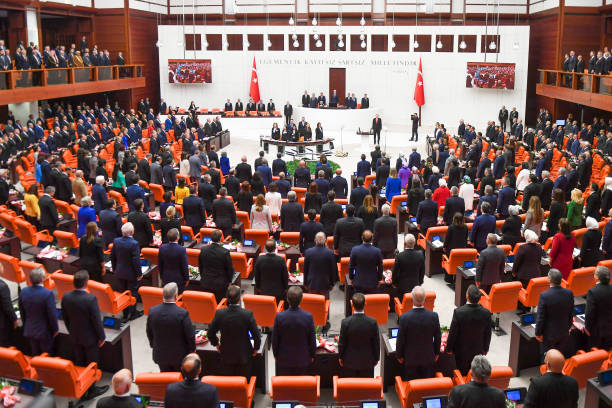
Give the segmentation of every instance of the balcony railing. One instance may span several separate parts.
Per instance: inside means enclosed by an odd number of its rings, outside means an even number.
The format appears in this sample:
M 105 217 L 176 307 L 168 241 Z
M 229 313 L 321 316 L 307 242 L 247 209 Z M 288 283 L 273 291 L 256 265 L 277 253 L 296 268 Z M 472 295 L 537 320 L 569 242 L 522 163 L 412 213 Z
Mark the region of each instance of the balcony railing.
M 612 75 L 604 75 L 584 73 L 568 72 L 557 70 L 548 70 L 538 69 L 540 75 L 539 84 L 559 87 L 587 92 L 597 94 L 612 96 Z

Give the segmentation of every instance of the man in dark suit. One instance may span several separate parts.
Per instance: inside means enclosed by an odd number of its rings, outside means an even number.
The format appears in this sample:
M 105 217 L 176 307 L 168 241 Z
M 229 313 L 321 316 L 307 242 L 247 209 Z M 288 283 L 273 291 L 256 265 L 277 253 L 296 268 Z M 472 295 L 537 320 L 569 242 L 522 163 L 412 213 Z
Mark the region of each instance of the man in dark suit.
M 476 285 L 487 293 L 489 293 L 492 285 L 501 281 L 501 278 L 504 273 L 506 260 L 504 250 L 497 247 L 497 236 L 493 233 L 489 233 L 486 238 L 487 247 L 481 251 L 476 268 L 476 275 L 475 279 Z
M 105 201 L 106 209 L 102 210 L 98 215 L 100 228 L 101 229 L 105 247 L 112 243 L 114 239 L 121 236 L 121 228 L 123 224 L 120 215 L 116 211 L 116 203 L 114 199 L 109 199 Z
M 281 227 L 284 232 L 300 232 L 300 227 L 304 220 L 304 214 L 302 206 L 296 201 L 297 197 L 295 191 L 290 191 L 287 195 L 288 202 L 282 204 L 280 214 Z
M 217 347 L 220 353 L 223 375 L 232 376 L 239 376 L 250 378 L 251 370 L 251 357 L 257 355 L 261 342 L 261 336 L 252 311 L 240 307 L 240 288 L 236 286 L 230 286 L 227 291 L 227 307 L 217 310 L 207 332 L 212 346 Z M 221 335 L 221 341 L 220 346 L 217 335 L 219 331 Z M 250 335 L 254 343 L 251 344 Z
M 316 348 L 315 333 L 314 324 L 312 314 L 303 310 L 299 306 L 302 299 L 302 289 L 297 286 L 291 286 L 287 293 L 287 300 L 289 305 L 289 309 L 277 314 L 275 318 L 272 335 L 272 348 L 276 364 L 276 375 L 280 376 L 289 375 L 305 375 L 308 367 L 314 360 Z
M 371 231 L 365 230 L 362 235 L 362 244 L 353 247 L 350 254 L 349 271 L 349 276 L 356 291 L 366 294 L 371 293 L 375 293 L 382 280 L 382 255 L 380 250 L 372 245 L 372 240 L 373 236 Z
M 285 294 L 288 287 L 288 272 L 286 260 L 276 254 L 276 242 L 272 239 L 267 239 L 265 246 L 266 253 L 256 258 L 254 269 L 255 294 L 273 296 L 276 298 L 277 303 L 285 299 Z
M 308 221 L 303 222 L 300 226 L 299 245 L 300 252 L 303 254 L 306 250 L 315 246 L 314 238 L 316 234 L 323 231 L 323 225 L 315 220 L 317 214 L 315 209 L 309 209 L 308 212 Z
M 341 199 L 346 199 L 348 195 L 348 185 L 347 180 L 342 176 L 342 169 L 338 168 L 336 171 L 336 176 L 331 179 L 330 184 L 330 188 L 335 191 L 335 197 Z
M 496 224 L 495 217 L 491 213 L 492 209 L 490 204 L 487 202 L 483 202 L 480 208 L 481 212 L 481 215 L 476 217 L 474 221 L 470 237 L 470 240 L 478 251 L 484 250 L 487 246 L 487 241 L 489 234 L 494 234 L 496 229 Z
M 397 222 L 395 218 L 390 216 L 390 207 L 388 204 L 384 204 L 381 209 L 382 216 L 375 220 L 373 228 L 373 245 L 379 248 L 384 258 L 394 258 L 397 248 Z
M 545 363 L 547 371 L 544 375 L 537 377 L 532 377 L 523 406 L 525 408 L 553 407 L 574 408 L 578 406 L 579 388 L 576 379 L 570 376 L 564 375 L 562 371 L 566 360 L 560 350 L 552 349 L 546 353 L 545 359 Z
M 242 162 L 235 166 L 236 176 L 240 181 L 241 182 L 246 181 L 250 181 L 252 177 L 252 170 L 251 165 L 247 163 L 247 158 L 246 156 L 242 156 L 241 161 Z
M 302 96 L 302 107 L 309 107 L 310 105 L 310 96 L 307 91 L 306 90 Z
M 502 130 L 502 131 L 506 132 L 506 127 L 509 116 L 509 113 L 505 106 L 502 106 L 498 114 L 498 118 L 500 122 Z
M 380 163 L 377 168 L 376 173 L 376 185 L 380 188 L 384 188 L 381 186 L 386 186 L 386 182 L 390 172 L 390 166 L 389 159 L 385 157 L 384 152 L 381 158 Z
M 183 212 L 185 223 L 186 225 L 191 227 L 194 233 L 198 232 L 205 222 L 205 208 L 204 201 L 196 195 L 196 189 L 195 185 L 189 186 L 190 195 L 183 200 Z
M 80 367 L 84 367 L 93 362 L 99 363 L 99 359 L 100 355 L 99 348 L 103 346 L 106 338 L 102 324 L 102 320 L 96 296 L 87 292 L 87 284 L 90 276 L 86 270 L 80 270 L 75 273 L 73 283 L 75 290 L 69 292 L 64 295 L 61 300 L 62 317 L 65 323 L 71 338 L 74 355 L 74 364 Z
M 524 189 L 523 194 L 522 209 L 526 212 L 529 208 L 529 202 L 532 196 L 540 197 L 541 191 L 541 186 L 538 182 L 538 177 L 534 174 L 530 174 L 529 178 L 530 182 Z
M 502 187 L 499 191 L 497 206 L 496 208 L 500 218 L 505 218 L 509 215 L 508 211 L 508 207 L 515 204 L 515 193 L 514 189 L 510 185 L 510 180 L 507 176 L 502 179 Z
M 127 200 L 130 212 L 135 210 L 134 202 L 138 199 L 142 200 L 144 208 L 143 207 L 144 214 L 149 212 L 148 204 L 148 200 L 145 200 L 145 194 L 144 190 L 138 183 L 138 176 L 134 174 L 130 181 L 128 181 L 128 186 L 126 190 Z
M 165 191 L 171 191 L 173 192 L 177 184 L 176 177 L 172 163 L 168 163 L 163 166 L 162 170 L 163 178 L 163 186 Z
M 357 245 L 361 242 L 361 238 L 365 228 L 362 219 L 355 216 L 356 208 L 352 205 L 349 205 L 346 210 L 346 217 L 337 220 L 334 231 L 334 249 L 338 251 L 340 257 L 345 257 L 350 256 L 353 247 Z
M 542 209 L 546 211 L 550 209 L 551 202 L 552 200 L 553 182 L 550 178 L 550 174 L 548 170 L 542 171 L 542 181 L 540 185 L 540 193 L 539 197 L 541 202 Z
M 133 237 L 134 231 L 134 227 L 129 221 L 121 227 L 121 232 L 122 236 L 114 239 L 111 251 L 111 264 L 115 276 L 118 280 L 121 290 L 130 290 L 132 296 L 137 297 L 137 291 L 138 281 L 142 279 L 142 274 L 140 262 L 140 248 L 138 243 Z M 123 313 L 125 320 L 132 320 L 142 316 L 143 311 L 137 311 L 135 306 L 128 306 Z
M 392 273 L 392 285 L 398 288 L 398 298 L 403 299 L 405 293 L 411 292 L 414 287 L 423 284 L 425 271 L 425 259 L 423 251 L 415 248 L 416 238 L 411 234 L 406 234 L 404 240 L 404 250 L 396 255 L 394 266 Z
M 366 93 L 364 95 L 361 100 L 361 109 L 368 109 L 369 107 L 369 98 Z
M 371 193 L 364 187 L 364 179 L 361 177 L 357 177 L 357 187 L 352 190 L 350 196 L 350 204 L 354 206 L 356 211 L 363 205 L 363 201 L 366 196 Z
M 369 163 L 366 159 L 366 155 L 365 154 L 361 154 L 361 161 L 358 162 L 357 167 L 356 176 L 365 180 L 366 176 L 370 175 L 372 170 L 370 162 Z
M 112 378 L 113 394 L 112 396 L 103 397 L 97 401 L 96 408 L 141 408 L 142 404 L 135 399 L 134 396 L 130 395 L 130 390 L 133 380 L 131 371 L 124 368 L 115 373 Z
M 282 158 L 282 153 L 277 153 L 277 157 L 272 163 L 272 175 L 274 176 L 278 176 L 281 172 L 286 173 L 287 173 L 287 168 L 286 163 Z
M 320 221 L 323 226 L 323 230 L 327 236 L 333 236 L 334 231 L 337 220 L 343 218 L 343 210 L 340 204 L 339 204 L 334 201 L 336 196 L 335 192 L 331 189 L 327 194 L 328 201 L 322 206 L 320 216 Z
M 13 341 L 13 330 L 17 327 L 19 322 L 12 304 L 10 291 L 8 286 L 4 280 L 0 278 L 0 347 L 8 347 L 12 345 Z M 0 276 L 4 276 L 4 268 L 0 266 Z
M 471 363 L 472 381 L 466 384 L 453 387 L 449 397 L 448 408 L 479 408 L 483 407 L 492 408 L 506 408 L 506 399 L 503 391 L 498 388 L 488 385 L 488 381 L 491 375 L 492 367 L 484 355 L 479 355 L 473 358 Z
M 432 191 L 428 188 L 424 193 L 425 199 L 418 204 L 417 213 L 417 222 L 420 226 L 420 230 L 424 235 L 428 228 L 435 226 L 437 224 L 438 210 L 438 205 L 432 198 Z
M 55 186 L 47 186 L 45 189 L 45 193 L 39 199 L 38 203 L 40 210 L 40 221 L 41 229 L 47 229 L 51 234 L 55 231 L 59 218 L 56 206 L 53 200 L 53 197 L 55 193 Z
M 287 101 L 283 111 L 285 118 L 286 125 L 288 125 L 291 119 L 293 112 L 293 108 L 289 101 Z
M 456 213 L 460 213 L 463 215 L 465 212 L 465 202 L 463 198 L 458 196 L 458 192 L 459 190 L 457 186 L 454 186 L 450 188 L 451 196 L 446 199 L 444 207 L 443 216 L 444 223 L 451 226 L 453 217 Z
M 138 243 L 140 248 L 148 247 L 153 241 L 153 233 L 150 219 L 147 213 L 143 212 L 144 201 L 139 198 L 134 200 L 134 206 L 135 210 L 129 213 L 127 219 L 128 222 L 132 223 L 134 230 L 134 238 Z
M 420 285 L 412 289 L 413 309 L 403 314 L 399 319 L 399 331 L 397 339 L 396 355 L 399 363 L 404 365 L 404 372 L 403 379 L 407 381 L 414 379 L 434 377 L 434 365 L 440 352 L 441 336 L 438 314 L 424 308 L 425 298 L 425 291 Z
M 179 295 L 183 292 L 189 280 L 188 262 L 186 250 L 183 246 L 178 243 L 179 239 L 179 232 L 176 228 L 172 228 L 167 234 L 168 243 L 162 244 L 158 253 L 158 265 L 160 272 L 160 276 L 164 285 L 168 283 L 172 282 L 177 283 Z
M 588 290 L 585 321 L 585 329 L 591 340 L 591 346 L 607 350 L 612 349 L 612 317 L 609 311 L 612 310 L 612 286 L 610 286 L 610 272 L 608 268 L 604 266 L 598 266 L 595 272 L 595 276 L 599 283 Z
M 311 176 L 310 171 L 306 164 L 304 160 L 301 160 L 298 165 L 298 167 L 294 172 L 294 183 L 295 187 L 300 187 L 304 188 L 309 186 L 311 181 Z
M 53 349 L 53 343 L 55 336 L 59 334 L 57 314 L 55 303 L 55 297 L 52 291 L 44 288 L 43 283 L 45 280 L 45 271 L 41 268 L 36 268 L 30 271 L 30 279 L 32 286 L 28 286 L 22 289 L 19 295 L 19 308 L 21 312 L 21 318 L 23 322 L 23 336 L 30 341 L 31 355 L 36 356 L 44 352 L 51 353 Z
M 572 291 L 561 287 L 562 279 L 562 275 L 559 270 L 552 268 L 548 274 L 548 279 L 550 283 L 550 288 L 542 293 L 539 298 L 537 313 L 535 332 L 537 340 L 542 343 L 541 348 L 544 353 L 550 349 L 554 348 L 562 350 L 569 337 L 569 331 L 573 323 L 573 317 L 574 297 Z
M 205 210 L 208 215 L 212 215 L 212 205 L 216 198 L 217 194 L 217 190 L 215 186 L 211 182 L 211 176 L 208 174 L 204 174 L 201 179 L 198 190 L 198 195 L 203 201 Z M 194 233 L 198 232 L 194 228 Z
M 379 144 L 380 142 L 380 135 L 382 128 L 382 121 L 380 118 L 379 114 L 376 114 L 376 115 L 372 122 L 372 130 L 374 137 L 374 144 Z
M 236 223 L 236 210 L 232 201 L 226 198 L 227 192 L 226 188 L 222 187 L 219 191 L 220 198 L 214 200 L 212 204 L 212 210 L 213 220 L 217 228 L 218 228 L 223 232 L 224 236 L 230 236 L 232 232 L 232 228 Z
M 361 377 L 372 378 L 374 375 L 374 368 L 378 362 L 380 357 L 380 336 L 376 320 L 370 316 L 366 316 L 364 312 L 365 300 L 365 296 L 360 293 L 356 293 L 352 296 L 353 314 L 343 319 L 341 325 L 338 347 L 339 364 L 342 368 L 342 377 Z
M 94 202 L 94 207 L 98 215 L 100 215 L 100 212 L 104 210 L 106 203 L 107 199 L 108 199 L 106 190 L 104 186 L 106 179 L 101 175 L 96 177 L 96 184 L 92 188 L 92 198 Z
M 326 247 L 326 235 L 322 232 L 318 232 L 315 237 L 314 241 L 315 245 L 304 252 L 304 284 L 307 292 L 324 295 L 327 299 L 336 279 L 338 271 L 334 253 L 330 249 Z
M 152 307 L 149 311 L 146 326 L 146 332 L 149 343 L 153 351 L 153 361 L 160 366 L 160 372 L 176 372 L 180 370 L 181 360 L 189 353 L 195 351 L 195 333 L 188 311 L 176 305 L 178 290 L 176 283 L 170 282 L 163 287 L 163 303 Z
M 205 383 L 199 380 L 200 374 L 202 370 L 202 363 L 198 354 L 192 353 L 184 357 L 180 369 L 184 380 L 168 385 L 165 396 L 164 405 L 165 408 L 218 408 L 219 404 L 219 398 L 216 386 Z
M 214 230 L 211 235 L 211 244 L 202 248 L 199 257 L 199 268 L 201 276 L 201 284 L 205 291 L 214 293 L 217 301 L 220 302 L 226 292 L 227 288 L 233 280 L 234 270 L 230 255 L 228 250 L 222 247 L 221 242 L 222 233 L 218 230 Z
M 470 285 L 467 290 L 467 303 L 464 305 L 454 310 L 445 352 L 454 354 L 457 367 L 463 376 L 467 375 L 470 368 L 471 362 L 475 356 L 480 354 L 486 355 L 489 349 L 491 337 L 491 312 L 478 304 L 480 297 L 480 290 L 474 285 Z

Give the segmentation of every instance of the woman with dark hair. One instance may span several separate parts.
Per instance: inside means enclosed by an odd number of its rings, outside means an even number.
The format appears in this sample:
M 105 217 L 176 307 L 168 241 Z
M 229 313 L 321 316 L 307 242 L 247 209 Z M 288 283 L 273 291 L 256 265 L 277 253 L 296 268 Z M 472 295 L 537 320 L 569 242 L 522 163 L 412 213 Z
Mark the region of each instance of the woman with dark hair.
M 252 192 L 255 196 L 261 194 L 265 195 L 265 187 L 262 179 L 261 174 L 259 171 L 255 171 L 253 174 L 250 185 L 251 185 L 251 190 Z M 250 207 L 253 203 L 251 202 L 249 207 L 249 211 L 250 211 Z
M 323 131 L 322 126 L 320 122 L 318 122 L 316 126 L 315 133 L 315 139 L 318 140 L 323 140 Z
M 119 163 L 115 163 L 113 170 L 112 176 L 113 182 L 111 186 L 112 189 L 124 195 L 126 194 L 126 183 L 124 175 L 120 168 Z
M 250 214 L 250 211 L 253 204 L 253 195 L 250 188 L 250 183 L 247 181 L 242 181 L 240 191 L 236 200 L 238 209 L 240 211 L 247 212 L 245 213 Z
M 189 187 L 186 186 L 186 180 L 183 176 L 178 180 L 178 184 L 175 188 L 174 195 L 175 193 L 175 200 L 176 204 L 182 205 L 185 197 L 189 196 L 190 192 L 189 191 Z
M 422 186 L 420 178 L 416 175 L 413 174 L 410 185 L 409 183 L 410 188 L 408 192 L 408 197 L 407 208 L 410 215 L 416 216 L 418 210 L 418 206 L 420 202 L 424 200 L 424 190 Z
M 277 122 L 274 122 L 273 125 L 271 132 L 271 138 L 275 140 L 279 140 L 281 137 L 281 133 L 279 128 Z
M 79 249 L 80 267 L 88 271 L 90 278 L 95 281 L 102 282 L 102 278 L 104 265 L 104 254 L 103 256 L 104 245 L 102 240 L 98 235 L 98 228 L 96 223 L 92 221 L 87 224 L 85 230 L 85 234 L 80 238 L 79 245 Z
M 362 219 L 364 223 L 364 229 L 367 230 L 373 231 L 374 222 L 378 217 L 378 211 L 375 205 L 374 199 L 372 195 L 366 195 L 363 201 L 363 205 L 358 209 L 356 216 Z
M 550 266 L 557 269 L 562 273 L 563 279 L 567 279 L 572 268 L 573 262 L 573 251 L 576 246 L 576 241 L 574 237 L 571 233 L 571 229 L 570 224 L 567 218 L 561 218 L 559 222 L 559 232 L 553 236 L 552 247 L 550 253 Z
M 304 212 L 308 213 L 308 210 L 313 209 L 318 213 L 320 213 L 322 205 L 322 195 L 318 191 L 318 187 L 315 182 L 311 182 L 308 190 L 305 196 Z
M 309 123 L 306 123 L 306 126 L 304 132 L 304 140 L 312 140 L 312 130 Z
M 549 216 L 547 222 L 547 228 L 548 232 L 547 237 L 553 237 L 558 231 L 559 220 L 567 216 L 567 208 L 564 197 L 564 191 L 558 188 L 553 191 L 552 197 L 553 199 L 551 204 Z
M 586 202 L 585 217 L 592 217 L 597 221 L 601 221 L 601 207 L 602 201 L 600 193 L 598 184 L 594 182 L 591 185 L 591 193 L 587 199 Z
M 467 244 L 468 236 L 468 229 L 464 221 L 464 216 L 459 211 L 453 215 L 452 224 L 448 228 L 444 241 L 444 251 L 447 256 L 449 256 L 452 249 L 468 248 Z
M 102 158 L 98 157 L 98 161 L 97 166 L 95 170 L 95 174 L 96 176 L 100 175 L 104 176 L 105 180 L 108 180 L 108 174 L 106 168 L 105 169 L 106 164 L 106 160 Z

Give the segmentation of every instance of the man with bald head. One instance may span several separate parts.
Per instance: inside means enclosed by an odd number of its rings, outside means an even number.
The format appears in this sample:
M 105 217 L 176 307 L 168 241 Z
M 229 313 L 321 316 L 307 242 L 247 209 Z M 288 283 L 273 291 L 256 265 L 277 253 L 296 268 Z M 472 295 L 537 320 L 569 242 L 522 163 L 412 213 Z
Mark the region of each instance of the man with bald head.
M 353 247 L 350 254 L 349 271 L 349 276 L 353 284 L 355 291 L 365 294 L 376 293 L 383 279 L 382 256 L 381 250 L 372 245 L 373 235 L 370 230 L 365 230 L 362 234 L 362 244 Z M 339 224 L 335 225 L 338 229 Z
M 525 408 L 553 407 L 558 408 L 576 408 L 578 404 L 579 392 L 578 382 L 572 377 L 563 374 L 562 371 L 565 361 L 563 354 L 558 349 L 550 349 L 546 354 L 545 359 L 545 363 L 547 371 L 544 375 L 532 378 L 523 406 Z
M 335 282 L 337 274 L 337 266 L 334 253 L 326 245 L 326 236 L 324 232 L 318 232 L 315 236 L 314 240 L 315 246 L 308 249 L 304 252 L 304 282 L 307 292 L 324 295 L 327 300 Z
M 415 249 L 416 240 L 413 234 L 406 234 L 404 240 L 404 250 L 396 255 L 392 275 L 392 282 L 394 286 L 398 288 L 399 299 L 403 299 L 404 294 L 411 292 L 414 287 L 423 284 L 425 271 L 425 257 L 423 251 L 419 249 Z
M 130 390 L 132 383 L 132 374 L 130 370 L 124 368 L 115 373 L 112 378 L 112 384 L 114 392 L 112 396 L 102 398 L 96 403 L 96 408 L 138 408 L 142 407 L 142 404 L 136 401 L 134 397 L 130 395 Z
M 241 183 L 244 181 L 250 181 L 252 177 L 252 170 L 251 165 L 247 163 L 247 157 L 243 155 L 241 159 L 241 163 L 237 164 L 235 168 L 235 174 Z
M 217 389 L 215 386 L 201 382 L 199 379 L 202 369 L 202 362 L 197 353 L 191 353 L 184 357 L 181 366 L 181 370 L 184 380 L 182 381 L 169 384 L 166 390 L 164 404 L 165 408 L 218 408 L 219 404 L 219 399 Z
M 306 166 L 306 162 L 302 159 L 294 173 L 294 187 L 300 187 L 305 188 L 310 185 L 311 179 L 310 169 Z
M 404 365 L 404 372 L 403 379 L 407 381 L 415 379 L 434 377 L 434 366 L 440 352 L 441 337 L 438 313 L 424 309 L 425 297 L 425 291 L 421 286 L 417 286 L 412 289 L 413 308 L 402 315 L 399 320 L 399 331 L 397 339 L 396 355 L 399 363 Z

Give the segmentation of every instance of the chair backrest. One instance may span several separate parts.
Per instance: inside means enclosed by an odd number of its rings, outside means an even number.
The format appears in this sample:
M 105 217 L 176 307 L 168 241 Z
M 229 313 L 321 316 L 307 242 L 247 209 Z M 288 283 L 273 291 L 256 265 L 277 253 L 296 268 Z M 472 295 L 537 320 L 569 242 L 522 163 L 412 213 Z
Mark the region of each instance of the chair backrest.
M 188 265 L 194 266 L 195 267 L 199 267 L 199 257 L 201 250 L 192 248 L 188 248 L 186 249 L 188 260 Z
M 248 240 L 252 240 L 259 245 L 262 250 L 265 246 L 265 242 L 269 237 L 269 231 L 265 230 L 255 229 L 246 229 L 245 232 L 245 239 Z
M 303 294 L 303 297 L 300 306 L 303 310 L 310 312 L 313 316 L 315 326 L 324 326 L 327 320 L 326 301 L 325 296 L 316 294 Z
M 15 219 L 15 223 L 16 229 L 15 233 L 20 239 L 22 241 L 34 246 L 38 245 L 39 239 L 36 233 L 36 228 L 30 223 L 24 220 L 20 219 Z
M 406 407 L 413 407 L 414 404 L 421 402 L 424 397 L 427 397 L 441 395 L 448 395 L 453 387 L 453 382 L 451 378 L 445 377 L 440 378 L 433 378 L 419 379 L 403 382 L 405 388 L 406 402 Z
M 333 376 L 334 394 L 334 399 L 336 400 L 336 404 L 355 405 L 364 400 L 380 400 L 384 399 L 382 388 L 382 379 L 380 376 L 373 378 L 338 378 L 338 376 Z
M 290 190 L 295 191 L 297 200 L 298 202 L 303 198 L 305 197 L 307 190 L 307 188 L 303 187 L 294 187 Z
M 521 283 L 516 281 L 508 282 L 498 283 L 493 285 L 489 294 L 490 304 L 489 312 L 493 313 L 498 313 L 515 310 L 518 302 L 518 295 L 522 287 Z
M 571 290 L 575 296 L 583 296 L 587 294 L 588 290 L 596 284 L 594 273 L 596 267 L 585 267 L 571 270 L 567 282 L 567 288 Z
M 164 401 L 166 389 L 168 385 L 182 380 L 182 376 L 180 372 L 163 372 L 159 373 L 148 372 L 144 373 L 140 373 L 136 376 L 134 382 L 138 385 L 139 393 L 149 395 L 151 396 L 151 400 L 158 401 Z
M 531 279 L 526 289 L 526 293 L 527 297 L 525 306 L 531 307 L 532 306 L 536 306 L 539 300 L 540 294 L 545 291 L 550 287 L 550 284 L 547 277 L 537 277 Z
M 232 261 L 232 264 L 236 272 L 238 272 L 241 274 L 241 278 L 246 279 L 249 277 L 250 272 L 249 263 L 246 254 L 241 252 L 230 252 L 230 256 Z
M 163 303 L 163 290 L 162 288 L 147 286 L 142 286 L 137 290 L 142 300 L 144 314 L 147 315 L 150 308 L 156 305 Z
M 448 264 L 449 264 L 449 269 L 447 272 L 450 274 L 456 274 L 456 268 L 463 265 L 465 261 L 474 261 L 474 266 L 476 266 L 476 261 L 478 257 L 478 250 L 471 248 L 463 248 L 459 249 L 452 249 L 450 252 Z
M 367 315 L 376 319 L 379 325 L 386 324 L 388 321 L 389 306 L 390 298 L 389 294 L 370 294 L 365 296 L 365 302 L 364 313 Z
M 576 241 L 576 246 L 579 248 L 581 248 L 582 244 L 582 239 L 583 235 L 587 232 L 588 229 L 586 228 L 581 228 L 571 231 L 571 233 L 574 237 Z
M 339 280 L 342 285 L 346 282 L 346 276 L 349 272 L 349 269 L 350 257 L 342 257 L 341 259 L 340 257 L 340 261 L 338 264 L 339 276 Z
M 508 388 L 510 380 L 514 375 L 512 368 L 508 366 L 491 366 L 491 376 L 489 379 L 488 384 L 491 386 L 502 389 L 502 390 Z M 470 369 L 466 378 L 466 383 L 470 382 L 472 378 Z
M 67 202 L 60 200 L 54 199 L 54 203 L 55 203 L 58 214 L 63 214 L 64 216 L 68 215 L 69 217 L 76 218 L 76 214 L 73 209 L 68 202 Z
M 275 401 L 297 401 L 304 405 L 316 405 L 320 394 L 320 376 L 273 376 L 271 379 L 271 386 L 270 397 Z
M 291 245 L 298 245 L 299 243 L 299 239 L 300 233 L 298 232 L 281 232 L 280 235 L 280 241 L 286 244 Z
M 74 290 L 73 280 L 75 276 L 63 273 L 64 272 L 60 270 L 55 272 L 51 275 L 54 282 L 55 282 L 58 295 L 58 299 L 59 297 L 60 301 L 64 294 L 70 291 Z
M 397 195 L 392 198 L 390 212 L 393 216 L 397 213 L 397 208 L 402 205 L 401 204 L 402 202 L 406 202 L 409 196 L 405 195 Z
M 15 219 L 12 215 L 4 212 L 0 213 L 0 225 L 1 225 L 6 229 L 15 233 L 16 235 L 16 226 L 14 221 Z
M 188 311 L 192 321 L 207 324 L 211 323 L 217 308 L 217 302 L 213 293 L 196 291 L 183 291 L 183 307 Z
M 252 395 L 249 399 L 248 385 L 246 377 L 236 376 L 203 376 L 201 382 L 216 386 L 220 401 L 232 401 L 234 406 L 238 408 L 250 408 L 250 400 L 252 400 Z
M 55 394 L 64 397 L 74 397 L 78 398 L 81 397 L 79 387 L 80 379 L 72 361 L 60 358 L 36 356 L 32 358 L 31 362 L 32 366 L 36 369 L 39 379 L 44 382 L 45 386 L 53 388 Z
M 244 294 L 242 297 L 244 304 L 244 308 L 252 311 L 258 325 L 262 327 L 273 327 L 276 314 L 277 314 L 277 309 L 276 298 L 273 296 Z
M 211 237 L 213 232 L 219 229 L 215 228 L 205 227 L 202 227 L 199 232 L 200 238 L 209 237 Z M 223 240 L 223 235 L 222 233 L 222 239 L 220 240 Z
M 600 371 L 602 364 L 608 359 L 608 354 L 607 350 L 595 349 L 594 350 L 586 353 L 580 352 L 566 361 L 563 371 L 564 374 L 574 377 L 578 383 L 580 388 L 585 388 L 588 379 L 595 377 L 598 371 Z
M 10 348 L 0 347 L 0 371 L 4 377 L 15 379 L 20 379 L 24 377 L 29 378 L 37 378 L 37 374 L 25 357 L 23 353 L 15 348 Z
M 185 225 L 181 226 L 181 234 L 188 237 L 187 241 L 192 241 L 195 239 L 193 229 L 191 226 L 183 226 Z
M 388 259 L 383 259 L 382 266 L 383 264 L 383 270 L 385 271 L 389 270 L 393 270 L 395 263 L 395 258 L 392 258 Z
M 98 282 L 90 279 L 87 286 L 90 293 L 95 295 L 97 299 L 99 307 L 101 312 L 113 314 L 117 313 L 117 307 L 115 299 L 115 294 L 110 284 Z
M 598 262 L 597 266 L 603 266 L 607 267 L 607 268 L 612 270 L 612 259 L 608 260 L 603 260 Z
M 364 188 L 369 189 L 372 182 L 375 182 L 376 176 L 375 174 L 370 174 L 372 175 L 367 175 L 364 180 Z
M 155 202 L 162 202 L 164 201 L 163 197 L 164 191 L 163 186 L 161 185 L 150 183 L 149 186 L 149 190 L 153 193 L 154 197 Z
M 76 234 L 67 231 L 57 230 L 52 233 L 57 239 L 57 245 L 61 248 L 66 247 L 71 248 L 78 248 L 79 244 L 77 239 Z
M 150 262 L 154 265 L 158 264 L 159 249 L 157 248 L 143 248 L 141 249 L 141 253 L 140 255 L 142 259 Z
M 425 235 L 425 239 L 426 241 L 430 240 L 435 236 L 440 236 L 443 240 L 448 230 L 448 226 L 436 226 L 434 227 L 430 227 L 427 231 Z
M 436 294 L 434 291 L 426 291 L 426 296 L 424 308 L 428 310 L 433 311 L 435 306 Z M 402 302 L 402 309 L 403 313 L 404 313 L 412 309 L 413 305 L 412 297 L 411 293 L 405 293 Z
M 238 221 L 242 222 L 243 225 L 245 229 L 249 229 L 251 224 L 250 223 L 249 215 L 248 212 L 242 211 L 236 211 L 236 216 Z
M 19 265 L 25 277 L 28 286 L 31 286 L 32 284 L 30 280 L 30 273 L 33 269 L 42 268 L 46 273 L 46 277 L 44 283 L 44 287 L 50 290 L 55 289 L 55 284 L 53 280 L 47 272 L 43 264 L 38 263 L 30 261 L 20 260 Z
M 3 268 L 3 278 L 17 283 L 21 283 L 27 280 L 19 264 L 19 259 L 15 257 L 8 255 L 4 253 L 0 253 L 0 263 Z

